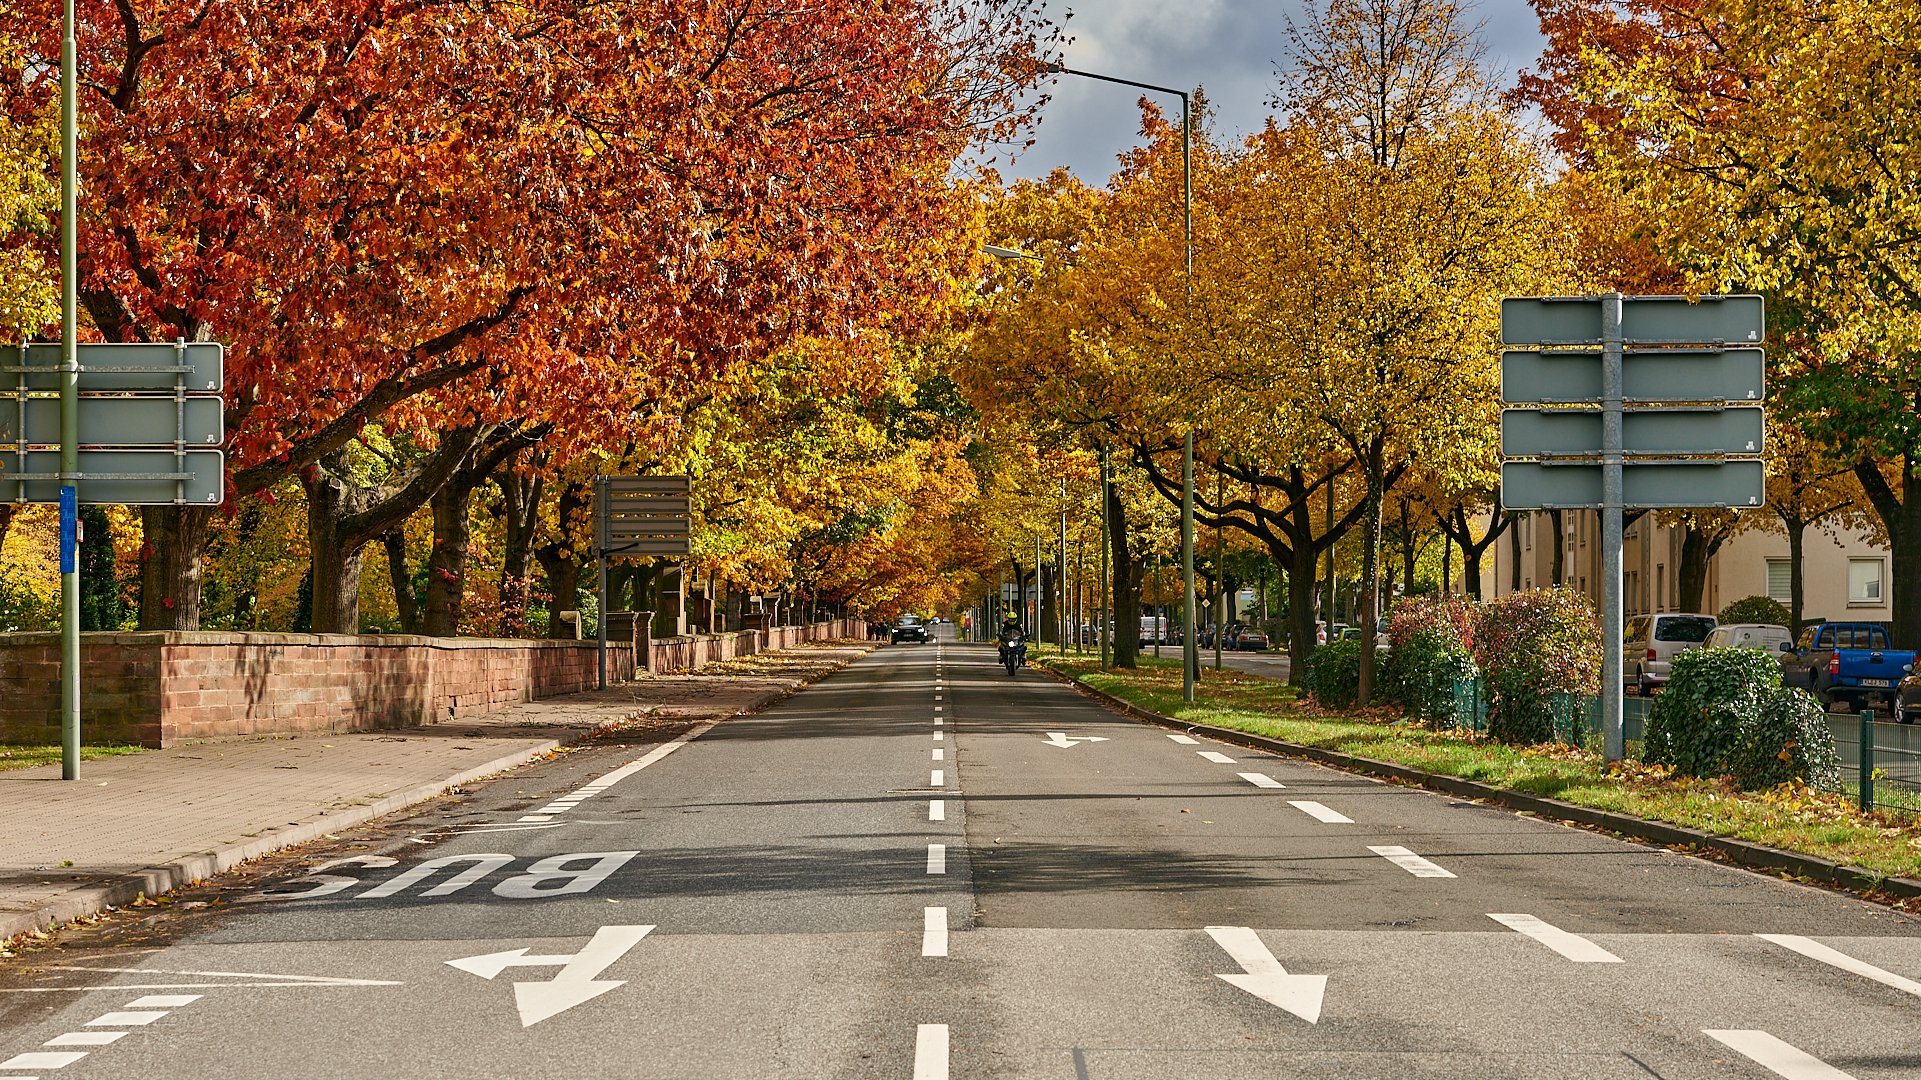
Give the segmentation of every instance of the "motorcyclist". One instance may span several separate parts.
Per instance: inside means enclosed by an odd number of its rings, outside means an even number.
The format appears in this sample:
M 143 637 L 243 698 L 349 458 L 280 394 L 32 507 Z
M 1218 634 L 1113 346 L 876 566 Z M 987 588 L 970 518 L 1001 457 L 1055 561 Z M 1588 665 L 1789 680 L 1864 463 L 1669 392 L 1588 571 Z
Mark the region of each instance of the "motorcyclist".
M 1017 612 L 1010 610 L 1005 613 L 997 635 L 998 651 L 1004 664 L 1011 643 L 1021 664 L 1025 664 L 1026 652 L 1026 635 Z

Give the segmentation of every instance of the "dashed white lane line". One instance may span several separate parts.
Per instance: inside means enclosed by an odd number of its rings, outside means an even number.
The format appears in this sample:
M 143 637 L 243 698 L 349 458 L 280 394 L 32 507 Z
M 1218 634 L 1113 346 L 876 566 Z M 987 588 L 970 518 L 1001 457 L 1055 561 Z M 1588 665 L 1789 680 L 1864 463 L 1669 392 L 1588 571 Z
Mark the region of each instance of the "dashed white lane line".
M 0 1069 L 59 1069 L 72 1064 L 86 1057 L 88 1052 L 49 1052 L 44 1051 L 19 1054 L 0 1063 Z M 35 1080 L 29 1078 L 10 1078 L 10 1080 Z
M 931 771 L 930 786 L 937 788 L 944 787 L 944 769 L 936 769 Z
M 1760 938 L 1810 958 L 1916 996 L 1921 996 L 1921 984 L 1872 965 L 1808 938 L 1796 935 L 1756 934 Z
M 1183 734 L 1168 734 L 1167 737 L 1171 740 L 1182 745 L 1198 745 L 1198 740 Z
M 696 725 L 669 742 L 657 747 L 637 760 L 617 768 L 574 791 L 540 808 L 535 813 L 516 819 L 522 823 L 537 823 L 551 821 L 557 814 L 571 811 L 583 800 L 599 795 L 615 784 L 660 760 L 716 726 L 713 721 Z
M 938 742 L 944 741 L 944 732 L 937 731 L 932 734 L 933 741 Z
M 1456 875 L 1401 846 L 1370 846 L 1368 850 L 1386 859 L 1417 877 L 1434 878 L 1454 878 Z
M 1197 751 L 1198 755 L 1204 759 L 1211 762 L 1221 764 L 1232 764 L 1236 762 L 1236 759 L 1215 751 Z
M 946 844 L 929 844 L 927 852 L 926 873 L 930 875 L 942 875 L 946 873 Z
M 1353 823 L 1352 819 L 1316 801 L 1300 800 L 1288 800 L 1290 805 L 1324 823 Z
M 1855 1080 L 1850 1075 L 1761 1030 L 1725 1030 L 1703 1029 L 1703 1033 L 1747 1057 L 1768 1070 L 1788 1080 Z
M 167 1015 L 166 1011 L 117 1011 L 107 1013 L 88 1022 L 87 1026 L 141 1026 L 150 1024 Z
M 1505 926 L 1544 945 L 1569 960 L 1586 963 L 1621 963 L 1623 959 L 1585 938 L 1553 926 L 1531 914 L 1511 914 L 1489 913 L 1488 917 Z
M 917 1027 L 913 1080 L 949 1080 L 949 1027 L 943 1024 L 922 1024 Z
M 944 760 L 944 749 L 937 747 L 931 751 L 932 755 L 931 760 L 938 761 Z
M 923 957 L 947 957 L 948 951 L 947 908 L 943 906 L 929 906 L 924 909 Z
M 100 1046 L 108 1045 L 126 1036 L 128 1032 L 123 1030 L 117 1031 L 100 1030 L 102 1031 L 82 1031 L 66 1033 L 46 1041 L 43 1046 Z
M 938 728 L 943 726 L 943 718 L 939 716 L 935 716 L 933 722 L 934 726 Z
M 1258 787 L 1269 789 L 1280 789 L 1286 786 L 1265 774 L 1244 772 L 1238 774 L 1241 778 Z
M 929 822 L 945 821 L 945 800 L 935 799 L 929 802 Z
M 200 999 L 204 995 L 147 995 L 128 1003 L 127 1008 L 134 1009 L 163 1008 L 175 1008 L 189 1004 Z

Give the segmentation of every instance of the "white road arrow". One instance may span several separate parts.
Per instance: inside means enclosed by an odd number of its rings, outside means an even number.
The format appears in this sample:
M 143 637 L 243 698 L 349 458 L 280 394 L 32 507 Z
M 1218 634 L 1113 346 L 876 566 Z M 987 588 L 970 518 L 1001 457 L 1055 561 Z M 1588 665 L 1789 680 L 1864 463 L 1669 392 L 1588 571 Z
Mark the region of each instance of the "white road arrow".
M 1046 742 L 1051 745 L 1063 748 L 1070 748 L 1077 743 L 1088 743 L 1104 741 L 1109 741 L 1106 737 L 1088 736 L 1070 736 L 1063 732 L 1049 732 Z
M 1326 983 L 1326 975 L 1289 975 L 1251 928 L 1216 926 L 1206 928 L 1207 933 L 1245 970 L 1246 974 L 1216 974 L 1219 978 L 1310 1023 L 1316 1023 L 1320 1014 Z
M 587 944 L 576 954 L 528 955 L 528 948 L 445 961 L 449 965 L 490 980 L 511 966 L 559 966 L 562 970 L 548 982 L 515 982 L 516 1000 L 523 1027 L 528 1027 L 625 984 L 625 980 L 598 980 L 594 979 L 653 930 L 656 926 L 602 926 Z

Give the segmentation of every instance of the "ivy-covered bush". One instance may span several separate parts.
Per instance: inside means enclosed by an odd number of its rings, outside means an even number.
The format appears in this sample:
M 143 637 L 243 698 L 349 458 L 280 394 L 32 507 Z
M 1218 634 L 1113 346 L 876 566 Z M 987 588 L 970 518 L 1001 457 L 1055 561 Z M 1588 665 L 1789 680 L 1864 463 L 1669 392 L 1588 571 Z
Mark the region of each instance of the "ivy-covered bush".
M 1381 660 L 1380 696 L 1403 707 L 1408 714 L 1435 724 L 1452 719 L 1454 682 L 1479 675 L 1470 651 L 1477 614 L 1476 606 L 1464 597 L 1429 594 L 1402 599 L 1388 614 L 1388 632 L 1391 649 Z
M 1788 627 L 1791 621 L 1790 613 L 1786 606 L 1766 595 L 1753 595 L 1736 600 L 1724 607 L 1717 617 L 1720 624 L 1767 624 Z
M 1783 688 L 1779 664 L 1767 652 L 1751 649 L 1690 650 L 1675 656 L 1670 677 L 1649 718 L 1644 758 L 1696 777 L 1731 776 L 1739 786 L 1750 790 L 1791 781 L 1829 787 L 1838 781 L 1838 758 L 1823 709 L 1803 691 Z
M 1556 694 L 1593 696 L 1599 692 L 1601 637 L 1593 606 L 1584 594 L 1562 587 L 1509 594 L 1482 605 L 1472 640 L 1472 654 L 1481 669 L 1490 700 L 1488 733 L 1508 743 L 1540 743 L 1553 738 L 1553 702 Z
M 1338 709 L 1352 707 L 1358 696 L 1360 655 L 1361 642 L 1355 640 L 1342 640 L 1317 647 L 1310 653 L 1305 666 L 1303 683 L 1316 704 L 1323 708 Z
M 1473 647 L 1475 630 L 1480 618 L 1479 606 L 1464 596 L 1427 594 L 1405 598 L 1394 605 L 1388 616 L 1388 635 L 1392 647 L 1397 650 L 1423 632 L 1436 632 L 1452 643 L 1470 651 Z

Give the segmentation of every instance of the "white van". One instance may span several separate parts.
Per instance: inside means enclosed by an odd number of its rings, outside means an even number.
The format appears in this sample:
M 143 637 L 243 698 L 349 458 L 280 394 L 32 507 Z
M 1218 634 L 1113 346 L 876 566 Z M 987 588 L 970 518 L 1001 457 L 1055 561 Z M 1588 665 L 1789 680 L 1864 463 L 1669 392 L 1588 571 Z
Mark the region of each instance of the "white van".
M 1771 624 L 1727 624 L 1719 626 L 1708 635 L 1702 647 L 1706 649 L 1723 648 L 1749 648 L 1758 649 L 1777 655 L 1782 651 L 1782 646 L 1792 641 L 1787 627 Z

